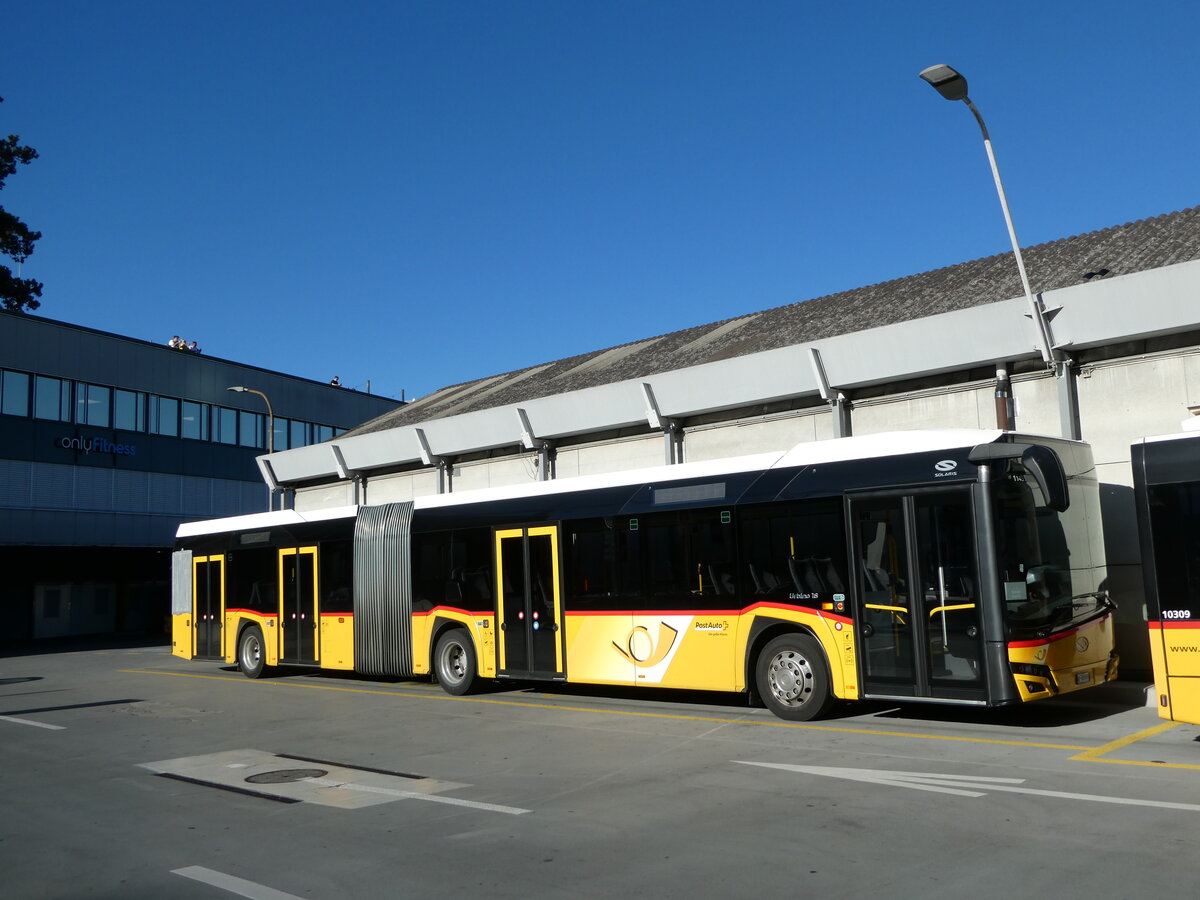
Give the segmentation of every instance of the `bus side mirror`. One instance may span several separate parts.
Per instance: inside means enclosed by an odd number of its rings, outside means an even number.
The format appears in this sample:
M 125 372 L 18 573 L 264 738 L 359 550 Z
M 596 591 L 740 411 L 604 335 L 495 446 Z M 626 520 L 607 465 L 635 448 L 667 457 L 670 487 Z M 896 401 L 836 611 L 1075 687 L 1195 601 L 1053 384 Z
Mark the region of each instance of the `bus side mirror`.
M 1020 443 L 991 443 L 975 446 L 967 458 L 975 465 L 1016 458 L 1036 482 L 1049 508 L 1059 512 L 1067 511 L 1069 500 L 1066 475 L 1058 455 L 1050 447 Z

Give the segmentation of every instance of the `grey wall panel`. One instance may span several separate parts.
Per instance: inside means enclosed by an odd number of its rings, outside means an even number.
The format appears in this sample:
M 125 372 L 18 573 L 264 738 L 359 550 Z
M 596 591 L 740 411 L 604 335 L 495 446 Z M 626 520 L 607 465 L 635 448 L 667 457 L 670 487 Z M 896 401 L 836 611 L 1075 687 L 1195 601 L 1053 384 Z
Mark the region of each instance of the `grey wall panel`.
M 795 346 L 714 362 L 662 374 L 646 379 L 652 386 L 662 414 L 669 417 L 682 417 L 816 393 L 818 388 L 806 348 Z
M 68 466 L 40 465 L 33 468 L 31 480 L 31 506 L 35 508 L 69 509 L 73 503 L 74 487 L 73 468 Z
M 0 460 L 0 506 L 29 506 L 32 502 L 32 464 L 24 461 Z
M 206 518 L 212 516 L 212 485 L 210 479 L 194 478 L 185 476 L 182 480 L 181 487 L 181 503 L 180 514 L 190 517 L 201 517 Z
M 129 512 L 145 512 L 150 510 L 148 485 L 149 473 L 135 470 L 113 470 L 114 480 L 113 502 L 115 510 Z
M 384 466 L 415 462 L 421 459 L 419 442 L 414 429 L 409 426 L 361 435 L 351 438 L 338 438 L 337 442 L 342 451 L 347 466 L 354 470 L 366 470 Z
M 297 479 L 334 476 L 337 472 L 336 463 L 328 442 L 301 448 L 278 452 L 270 456 L 270 464 L 278 479 L 285 482 Z M 338 438 L 336 442 L 340 445 L 351 439 Z
M 1061 305 L 1063 310 L 1052 322 L 1056 340 L 1081 347 L 1189 330 L 1200 326 L 1200 261 L 1193 261 L 1124 276 L 1112 277 L 1047 293 L 1045 299 L 1047 305 Z
M 554 439 L 645 424 L 647 420 L 646 407 L 640 381 L 626 381 L 537 399 L 521 405 L 526 411 L 534 436 L 545 439 Z M 514 424 L 518 421 L 515 411 L 516 407 L 511 407 Z
M 177 512 L 182 509 L 181 498 L 182 494 L 180 480 L 178 476 L 155 473 L 150 473 L 147 482 L 149 507 L 152 511 Z
M 111 510 L 113 499 L 113 470 L 84 467 L 73 467 L 74 483 L 74 508 L 84 510 Z
M 463 448 L 470 446 L 480 450 L 514 445 L 520 443 L 521 429 L 515 406 L 504 406 L 431 421 L 422 426 L 433 454 L 439 456 L 449 456 L 463 452 Z

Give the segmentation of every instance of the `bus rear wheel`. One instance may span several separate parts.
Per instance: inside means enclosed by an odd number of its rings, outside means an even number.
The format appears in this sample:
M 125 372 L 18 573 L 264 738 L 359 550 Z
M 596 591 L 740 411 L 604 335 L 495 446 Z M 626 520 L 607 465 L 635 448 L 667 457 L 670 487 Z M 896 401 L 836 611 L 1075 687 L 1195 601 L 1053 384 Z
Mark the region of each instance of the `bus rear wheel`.
M 781 718 L 794 721 L 806 721 L 818 718 L 827 711 L 832 702 L 829 677 L 823 651 L 815 639 L 805 634 L 788 634 L 772 639 L 763 649 L 756 664 L 756 680 L 758 691 L 768 709 Z
M 465 631 L 456 628 L 446 632 L 438 639 L 434 656 L 434 667 L 438 682 L 447 693 L 458 696 L 470 693 L 475 687 L 477 672 L 473 643 Z
M 265 646 L 261 629 L 256 625 L 250 625 L 243 630 L 239 638 L 237 659 L 239 667 L 243 674 L 250 678 L 261 678 L 268 670 L 265 661 Z

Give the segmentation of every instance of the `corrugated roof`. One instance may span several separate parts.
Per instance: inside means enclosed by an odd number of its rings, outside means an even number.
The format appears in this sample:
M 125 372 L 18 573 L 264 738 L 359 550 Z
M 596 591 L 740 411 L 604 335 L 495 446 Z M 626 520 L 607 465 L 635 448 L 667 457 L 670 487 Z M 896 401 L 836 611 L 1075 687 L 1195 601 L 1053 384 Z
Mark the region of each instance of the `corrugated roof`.
M 788 346 L 1019 297 L 1023 290 L 1010 252 L 712 323 L 445 388 L 357 427 L 348 434 L 363 434 L 572 391 Z M 1035 291 L 1051 291 L 1101 278 L 1132 274 L 1200 258 L 1200 206 L 1022 249 Z

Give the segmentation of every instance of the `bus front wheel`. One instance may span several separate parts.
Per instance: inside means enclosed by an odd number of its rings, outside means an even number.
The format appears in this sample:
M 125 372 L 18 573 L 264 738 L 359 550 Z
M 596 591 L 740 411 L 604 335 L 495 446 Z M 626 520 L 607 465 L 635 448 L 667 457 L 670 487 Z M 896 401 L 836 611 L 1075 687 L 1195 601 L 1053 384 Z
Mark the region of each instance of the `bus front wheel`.
M 823 651 L 815 639 L 805 634 L 787 634 L 772 639 L 763 649 L 758 658 L 756 669 L 756 682 L 759 693 L 767 707 L 780 718 L 796 721 L 806 721 L 818 718 L 828 709 L 832 701 L 829 678 Z
M 244 629 L 240 636 L 238 646 L 238 661 L 239 667 L 243 674 L 250 678 L 261 678 L 267 670 L 265 659 L 265 646 L 261 629 L 256 625 L 251 625 Z
M 472 691 L 475 686 L 477 671 L 473 643 L 465 631 L 456 628 L 444 633 L 437 642 L 434 661 L 437 680 L 444 690 L 451 695 L 465 695 Z

